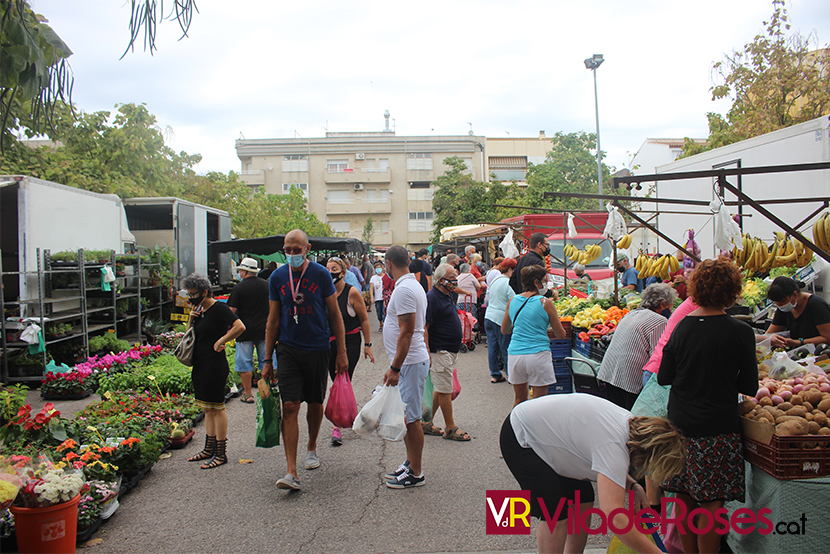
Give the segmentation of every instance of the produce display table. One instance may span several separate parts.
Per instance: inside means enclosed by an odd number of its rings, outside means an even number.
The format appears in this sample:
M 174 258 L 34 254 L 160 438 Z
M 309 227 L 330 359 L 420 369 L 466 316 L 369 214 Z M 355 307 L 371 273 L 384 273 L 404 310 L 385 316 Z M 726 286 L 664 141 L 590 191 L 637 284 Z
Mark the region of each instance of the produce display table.
M 780 522 L 789 523 L 789 531 L 784 534 L 776 534 L 762 535 L 756 532 L 745 535 L 739 535 L 733 531 L 727 536 L 727 541 L 734 554 L 767 552 L 786 553 L 815 553 L 827 551 L 827 538 L 830 534 L 830 519 L 827 515 L 827 506 L 830 499 L 830 477 L 801 480 L 778 480 L 761 469 L 746 462 L 746 503 L 727 502 L 725 506 L 729 511 L 730 516 L 738 508 L 749 508 L 754 512 L 767 507 L 773 511 L 767 517 L 774 525 Z

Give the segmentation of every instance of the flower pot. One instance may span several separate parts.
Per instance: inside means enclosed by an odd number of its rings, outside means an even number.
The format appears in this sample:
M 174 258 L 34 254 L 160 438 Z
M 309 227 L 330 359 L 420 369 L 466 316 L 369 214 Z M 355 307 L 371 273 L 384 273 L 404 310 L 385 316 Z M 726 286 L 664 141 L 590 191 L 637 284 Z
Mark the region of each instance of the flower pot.
M 188 444 L 195 434 L 195 430 L 191 428 L 183 437 L 179 438 L 169 438 L 170 444 L 169 449 L 179 449 L 183 448 Z
M 13 506 L 9 509 L 14 516 L 18 548 L 20 553 L 75 553 L 77 525 L 79 494 L 70 501 L 47 507 L 37 508 L 25 508 Z

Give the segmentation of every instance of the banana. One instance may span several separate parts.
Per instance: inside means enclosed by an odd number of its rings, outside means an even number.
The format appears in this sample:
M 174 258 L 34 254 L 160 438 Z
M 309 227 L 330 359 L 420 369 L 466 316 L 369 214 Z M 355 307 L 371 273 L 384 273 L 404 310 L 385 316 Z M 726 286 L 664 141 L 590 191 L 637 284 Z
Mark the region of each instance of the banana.
M 825 238 L 825 220 L 827 217 L 826 211 L 813 225 L 813 236 L 814 242 L 817 246 L 823 250 L 827 251 L 827 244 Z
M 780 241 L 776 238 L 763 264 L 762 269 L 766 271 L 772 268 L 776 258 L 778 252 L 780 247 Z
M 804 251 L 802 255 L 799 259 L 797 263 L 797 267 L 805 267 L 811 263 L 813 257 L 813 253 L 811 249 L 804 247 Z
M 763 264 L 764 257 L 767 251 L 766 244 L 761 240 L 757 240 L 755 246 L 754 252 L 753 269 L 756 270 L 760 270 Z
M 636 258 L 635 263 L 635 269 L 637 270 L 638 274 L 641 272 L 644 258 L 642 255 L 641 255 Z
M 776 267 L 792 266 L 796 262 L 797 254 L 794 246 L 790 253 L 783 256 L 776 256 Z
M 670 273 L 673 273 L 679 270 L 679 262 L 675 256 L 671 255 L 669 260 L 670 264 Z
M 795 252 L 795 246 L 792 240 L 791 239 L 787 239 L 785 243 L 786 245 L 785 254 L 783 255 L 788 256 L 789 256 Z
M 628 234 L 620 238 L 618 242 L 617 243 L 617 249 L 626 249 L 630 246 L 631 242 L 631 236 Z
M 822 249 L 826 251 L 830 250 L 830 216 L 829 218 L 826 212 L 823 219 L 824 223 L 824 242 L 825 248 Z

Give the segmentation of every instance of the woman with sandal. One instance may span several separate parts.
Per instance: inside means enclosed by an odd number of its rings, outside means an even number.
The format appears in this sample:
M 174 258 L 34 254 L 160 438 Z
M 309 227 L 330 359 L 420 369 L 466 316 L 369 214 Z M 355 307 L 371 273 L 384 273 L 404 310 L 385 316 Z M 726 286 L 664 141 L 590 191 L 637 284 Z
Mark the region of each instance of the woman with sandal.
M 192 380 L 196 405 L 203 409 L 205 414 L 206 438 L 204 450 L 187 461 L 209 460 L 200 466 L 204 470 L 227 464 L 228 459 L 226 454 L 228 419 L 225 410 L 225 389 L 229 371 L 229 367 L 224 349 L 227 342 L 233 340 L 245 331 L 245 324 L 223 303 L 217 302 L 212 296 L 211 282 L 204 275 L 192 274 L 182 280 L 182 287 L 188 292 L 188 301 L 192 306 L 189 323 L 195 330 L 195 342 L 193 358 Z
M 565 333 L 552 300 L 543 296 L 547 291 L 547 272 L 544 266 L 533 265 L 522 268 L 520 278 L 524 292 L 515 296 L 507 302 L 501 328 L 501 333 L 511 335 L 511 340 L 508 350 L 508 380 L 514 387 L 514 406 L 528 399 L 528 387 L 532 387 L 534 399 L 546 395 L 550 385 L 556 382 L 550 348 L 550 340 L 547 333 L 548 325 L 552 327 L 557 338 L 565 338 Z
M 358 289 L 346 283 L 345 278 L 347 271 L 345 262 L 340 257 L 333 257 L 328 260 L 326 266 L 332 277 L 334 285 L 338 304 L 344 324 L 346 349 L 349 363 L 348 374 L 351 382 L 356 365 L 360 359 L 361 343 L 361 329 L 363 334 L 363 353 L 365 358 L 375 361 L 372 349 L 369 320 L 362 294 Z M 335 367 L 337 348 L 334 335 L 330 337 L 332 352 L 329 358 L 329 372 L 333 382 L 336 375 Z M 332 431 L 331 442 L 333 446 L 342 446 L 342 434 L 341 429 L 335 426 Z

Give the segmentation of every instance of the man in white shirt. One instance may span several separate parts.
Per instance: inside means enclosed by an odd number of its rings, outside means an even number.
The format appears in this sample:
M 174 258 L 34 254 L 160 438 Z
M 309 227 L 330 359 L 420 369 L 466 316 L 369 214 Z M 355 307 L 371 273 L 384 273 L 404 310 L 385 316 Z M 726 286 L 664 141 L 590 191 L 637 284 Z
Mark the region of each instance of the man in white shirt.
M 395 280 L 395 288 L 388 303 L 383 335 L 384 345 L 392 364 L 384 376 L 384 385 L 398 386 L 403 401 L 406 405 L 405 418 L 407 432 L 404 438 L 408 459 L 394 472 L 386 474 L 386 487 L 399 489 L 423 486 L 424 480 L 421 465 L 424 437 L 421 422 L 423 393 L 429 369 L 429 355 L 424 338 L 427 303 L 426 293 L 409 269 L 410 260 L 404 247 L 395 244 L 386 253 L 387 271 L 390 277 Z

